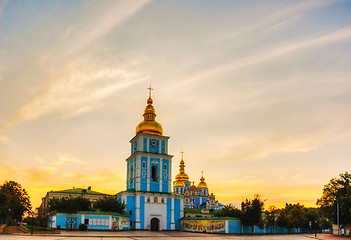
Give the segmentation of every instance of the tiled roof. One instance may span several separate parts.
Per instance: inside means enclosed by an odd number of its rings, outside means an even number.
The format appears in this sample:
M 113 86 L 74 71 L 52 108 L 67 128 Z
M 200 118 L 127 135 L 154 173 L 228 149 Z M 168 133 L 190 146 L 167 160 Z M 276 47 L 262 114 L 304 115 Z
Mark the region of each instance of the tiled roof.
M 240 220 L 239 218 L 229 217 L 185 217 L 181 218 L 181 220 Z
M 56 191 L 51 191 L 51 192 L 56 193 L 60 193 L 77 194 L 82 194 L 99 195 L 110 195 L 108 194 L 107 194 L 91 190 L 82 188 L 71 188 L 73 189 L 60 190 Z
M 115 212 L 108 212 L 92 211 L 78 211 L 77 214 L 84 214 L 99 215 L 110 215 L 117 216 L 130 217 L 130 215 L 117 213 Z

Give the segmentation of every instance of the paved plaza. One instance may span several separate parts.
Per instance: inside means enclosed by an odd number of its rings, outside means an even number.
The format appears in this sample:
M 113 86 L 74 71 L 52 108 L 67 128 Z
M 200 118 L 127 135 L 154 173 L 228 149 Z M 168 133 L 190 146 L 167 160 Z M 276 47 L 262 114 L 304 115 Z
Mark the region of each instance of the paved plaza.
M 328 240 L 333 240 L 346 239 L 344 238 L 338 238 L 331 235 L 318 235 L 316 239 L 313 235 L 296 234 L 290 235 L 289 234 L 283 235 L 261 235 L 251 236 L 247 235 L 243 236 L 237 235 L 211 234 L 192 233 L 184 232 L 160 232 L 138 231 L 112 232 L 95 232 L 91 231 L 87 232 L 72 232 L 62 231 L 61 235 L 36 235 L 32 236 L 28 235 L 0 235 L 0 240 L 17 240 L 21 239 L 26 240 L 30 239 L 34 240 L 62 240 L 67 239 L 78 240 L 83 239 L 96 240 L 100 240 L 104 239 L 109 240 L 115 239 L 122 240 L 150 240 L 154 239 L 158 240 L 171 239 L 178 239 L 201 240 L 209 240 L 213 239 L 218 240 L 222 239 L 253 240 L 307 240 L 311 239 Z

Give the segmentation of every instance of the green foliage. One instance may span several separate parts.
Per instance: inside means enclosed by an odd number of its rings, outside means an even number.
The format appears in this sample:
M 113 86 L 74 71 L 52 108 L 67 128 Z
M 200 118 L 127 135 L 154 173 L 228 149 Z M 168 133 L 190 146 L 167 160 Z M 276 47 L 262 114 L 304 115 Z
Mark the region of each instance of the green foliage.
M 322 196 L 317 201 L 317 205 L 319 205 L 324 215 L 330 219 L 335 223 L 337 222 L 336 216 L 337 208 L 337 201 L 339 202 L 340 214 L 340 224 L 351 224 L 351 174 L 345 172 L 344 174 L 340 174 L 339 178 L 335 178 L 331 179 L 329 183 L 324 186 Z
M 286 204 L 285 211 L 289 218 L 291 222 L 291 226 L 295 228 L 304 228 L 308 226 L 308 224 L 309 220 L 307 219 L 305 210 L 304 206 L 298 203 L 296 204 Z
M 286 214 L 284 210 L 281 210 L 278 217 L 276 221 L 277 226 L 281 227 L 282 228 L 286 228 L 290 229 L 292 226 L 292 222 L 288 216 Z
M 109 196 L 111 197 L 105 197 L 98 200 L 94 205 L 95 208 L 101 211 L 108 212 L 114 212 L 124 214 L 126 213 L 126 205 L 115 197 L 113 196 Z
M 50 211 L 54 211 L 68 213 L 74 213 L 78 211 L 87 211 L 91 210 L 91 201 L 88 199 L 82 197 L 72 198 L 62 197 L 64 198 L 54 198 L 49 200 L 48 203 L 48 207 Z
M 8 224 L 16 222 L 21 222 L 23 214 L 31 211 L 31 205 L 30 198 L 28 194 L 24 188 L 18 183 L 14 181 L 5 181 L 5 183 L 0 186 L 0 222 L 7 222 Z
M 268 210 L 265 211 L 265 216 L 266 214 L 265 221 L 266 225 L 271 228 L 271 234 L 274 230 L 274 228 L 276 221 L 276 216 L 275 216 L 277 212 L 277 210 L 275 206 L 273 205 L 269 207 Z
M 253 200 L 247 199 L 243 202 L 241 204 L 242 215 L 241 219 L 244 225 L 251 225 L 252 227 L 259 224 L 261 220 L 264 204 L 264 202 L 260 199 L 260 195 L 256 194 Z
M 232 217 L 241 218 L 242 214 L 239 208 L 238 210 L 234 205 L 230 204 L 223 206 L 222 210 L 214 212 L 214 216 L 219 217 Z
M 78 228 L 80 232 L 81 231 L 87 231 L 87 225 L 85 224 L 80 224 Z

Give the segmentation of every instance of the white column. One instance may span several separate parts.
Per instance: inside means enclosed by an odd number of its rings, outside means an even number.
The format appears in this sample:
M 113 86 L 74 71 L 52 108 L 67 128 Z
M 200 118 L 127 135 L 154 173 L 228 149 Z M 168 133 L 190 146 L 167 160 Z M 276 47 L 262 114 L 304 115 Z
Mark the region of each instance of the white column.
M 169 171 L 168 169 L 169 174 L 168 178 L 169 182 L 168 185 L 170 194 L 172 191 L 172 160 L 170 157 L 169 162 Z
M 112 227 L 112 217 L 110 214 L 109 219 L 109 228 L 111 231 Z
M 147 177 L 146 175 L 147 179 L 147 191 L 150 191 L 150 181 L 151 171 L 150 173 L 151 165 L 150 167 L 151 163 L 150 157 L 147 157 Z
M 225 233 L 229 233 L 229 220 L 225 220 Z
M 136 205 L 135 209 L 135 213 L 136 219 L 135 217 L 136 221 L 135 219 L 136 226 L 136 229 L 140 229 L 140 196 L 138 195 L 136 195 L 136 202 L 135 207 Z
M 180 201 L 180 217 L 181 219 L 184 215 L 184 198 L 181 198 Z
M 56 215 L 54 215 L 52 219 L 52 228 L 56 228 Z
M 164 170 L 163 162 L 162 158 L 160 158 L 160 162 L 159 167 L 160 165 L 159 170 L 159 181 L 160 179 L 159 186 L 159 192 L 162 192 L 162 186 L 163 176 L 164 178 L 163 173 L 163 168 Z
M 136 186 L 136 190 L 139 191 L 141 186 L 141 168 L 140 163 L 141 165 L 140 157 L 136 157 L 135 160 L 135 172 L 136 170 L 135 176 Z
M 171 206 L 171 230 L 175 230 L 175 226 L 174 215 L 174 197 L 172 197 Z
M 85 219 L 85 215 L 83 213 L 81 216 L 81 223 L 84 224 Z

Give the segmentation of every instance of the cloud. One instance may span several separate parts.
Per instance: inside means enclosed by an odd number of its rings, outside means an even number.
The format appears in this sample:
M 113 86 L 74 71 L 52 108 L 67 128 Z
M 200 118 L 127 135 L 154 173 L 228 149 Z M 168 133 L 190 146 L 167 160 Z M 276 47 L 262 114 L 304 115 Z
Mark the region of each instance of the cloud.
M 290 24 L 299 19 L 304 13 L 324 7 L 336 1 L 334 0 L 326 0 L 322 1 L 304 1 L 287 5 L 287 6 L 277 8 L 273 8 L 273 7 L 268 10 L 262 11 L 262 6 L 258 5 L 255 9 L 251 5 L 249 10 L 246 8 L 246 14 L 251 17 L 245 21 L 245 24 L 241 24 L 235 27 L 235 31 L 227 31 L 223 34 L 221 34 L 215 38 L 211 38 L 210 41 L 219 43 L 223 45 L 223 41 L 228 41 L 239 38 L 245 38 L 245 36 L 255 34 L 263 29 L 265 30 L 269 29 L 274 31 L 281 28 L 286 25 Z
M 124 89 L 137 82 L 146 80 L 149 76 L 142 76 L 136 72 L 127 69 L 123 67 L 115 68 L 103 66 L 99 66 L 98 62 L 82 59 L 64 65 L 59 68 L 54 68 L 50 69 L 48 79 L 42 82 L 41 86 L 36 89 L 34 94 L 21 105 L 16 115 L 8 121 L 7 126 L 12 126 L 28 120 L 32 120 L 53 112 L 57 112 L 64 117 L 71 117 L 94 109 L 99 106 L 100 102 L 104 99 L 119 91 Z
M 0 0 L 0 19 L 1 17 L 3 12 L 5 8 L 8 1 L 9 0 Z
M 87 12 L 92 14 L 96 14 L 96 12 L 100 12 L 100 14 L 97 14 L 98 18 L 92 19 L 88 18 L 86 22 L 82 22 L 79 28 L 75 29 L 75 33 L 73 38 L 69 39 L 70 41 L 69 48 L 67 49 L 68 55 L 70 55 L 82 50 L 101 37 L 107 33 L 113 28 L 116 27 L 124 22 L 139 11 L 148 4 L 151 0 L 142 0 L 137 2 L 123 1 L 109 1 L 109 3 L 114 3 L 112 4 L 97 3 L 99 5 L 103 5 L 102 9 L 94 2 L 91 2 L 85 5 L 81 12 Z M 73 31 L 69 27 L 65 35 L 70 36 Z M 66 37 L 64 40 L 65 41 L 69 40 Z M 101 11 L 96 11 L 97 9 L 101 10 Z
M 305 39 L 293 42 L 259 52 L 255 52 L 254 54 L 241 58 L 235 61 L 206 71 L 202 71 L 194 76 L 190 77 L 189 80 L 183 82 L 178 85 L 188 84 L 210 78 L 216 77 L 236 71 L 254 65 L 267 62 L 280 57 L 285 57 L 290 54 L 296 54 L 296 52 L 320 47 L 324 45 L 337 43 L 351 39 L 351 28 L 349 27 L 327 34 L 320 36 L 307 38 Z

